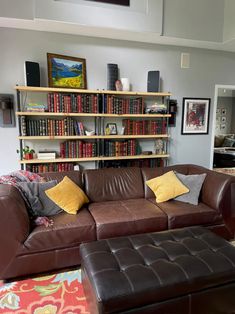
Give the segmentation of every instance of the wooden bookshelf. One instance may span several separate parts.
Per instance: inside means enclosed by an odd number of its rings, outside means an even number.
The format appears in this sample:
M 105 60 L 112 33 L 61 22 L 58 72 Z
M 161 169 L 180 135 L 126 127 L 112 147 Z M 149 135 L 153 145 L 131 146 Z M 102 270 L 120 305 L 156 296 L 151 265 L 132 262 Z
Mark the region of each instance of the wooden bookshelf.
M 114 99 L 118 102 L 125 98 L 123 104 L 131 106 L 124 109 L 130 112 L 144 112 L 144 104 L 167 103 L 171 93 L 167 92 L 150 92 L 132 91 L 128 92 L 124 91 L 94 90 L 66 88 L 37 87 L 23 86 L 16 86 L 18 109 L 17 113 L 19 124 L 19 134 L 20 150 L 22 150 L 25 141 L 29 142 L 38 141 L 57 141 L 82 140 L 86 141 L 93 140 L 92 145 L 94 144 L 97 150 L 98 157 L 78 158 L 59 158 L 47 160 L 41 159 L 24 160 L 22 154 L 20 162 L 22 169 L 29 165 L 34 165 L 56 163 L 96 162 L 102 161 L 123 160 L 151 159 L 164 158 L 166 161 L 169 156 L 167 148 L 169 141 L 168 128 L 168 119 L 172 116 L 169 114 L 149 114 L 142 113 L 138 114 L 125 114 L 101 113 L 107 110 L 106 103 L 107 99 Z M 135 140 L 149 140 L 150 151 L 154 151 L 153 147 L 153 141 L 159 139 L 164 139 L 164 148 L 165 154 L 139 155 L 104 157 L 104 149 L 110 149 L 106 146 L 106 141 L 123 140 Z M 106 123 L 111 123 L 114 119 L 126 119 L 153 120 L 154 129 L 152 133 L 157 132 L 164 132 L 164 134 L 124 135 L 119 134 L 115 135 L 103 135 Z M 33 97 L 32 93 L 39 93 L 50 94 L 47 100 L 50 105 L 58 99 L 59 105 L 65 100 L 65 96 L 69 96 L 71 100 L 78 99 L 84 101 L 80 110 L 76 101 L 71 107 L 67 107 L 67 99 L 66 106 L 55 107 L 58 111 L 64 109 L 68 111 L 82 111 L 100 110 L 100 113 L 82 112 L 60 112 L 20 111 L 23 108 L 22 103 L 27 104 L 26 99 L 30 102 L 38 97 Z M 30 136 L 26 134 L 63 134 L 67 132 L 62 133 L 50 129 L 52 124 L 51 120 L 61 121 L 69 126 L 68 136 L 53 136 L 49 135 L 45 136 Z M 91 136 L 83 135 L 73 135 L 80 132 L 80 126 L 73 126 L 73 120 L 86 126 L 90 125 L 91 121 L 83 119 L 80 122 L 79 118 L 92 118 L 95 134 Z M 45 132 L 40 129 L 42 124 L 38 124 L 40 120 L 44 123 L 43 120 L 51 122 L 50 127 Z M 110 112 L 127 112 L 118 107 L 122 103 L 113 103 Z M 150 127 L 145 129 L 149 131 L 153 130 Z M 151 126 L 153 122 L 146 122 Z M 63 143 L 63 145 L 70 145 L 70 143 Z M 50 111 L 55 109 L 49 106 Z M 140 150 L 141 148 L 143 142 L 140 142 Z M 52 93 L 59 94 L 56 97 Z M 88 105 L 83 108 L 83 104 Z M 60 147 L 59 143 L 54 143 Z M 142 151 L 136 150 L 135 153 Z M 22 129 L 22 120 L 24 127 Z M 33 131 L 30 130 L 33 125 Z M 124 121 L 123 125 L 128 122 Z M 94 98 L 96 102 L 92 102 Z M 36 148 L 38 143 L 35 143 Z M 72 156 L 72 154 L 66 156 Z
M 57 163 L 76 162 L 84 162 L 91 161 L 89 162 L 95 161 L 114 160 L 142 159 L 161 158 L 167 158 L 170 156 L 167 154 L 153 154 L 151 155 L 144 155 L 124 156 L 115 156 L 109 157 L 101 156 L 97 157 L 79 158 L 59 158 L 46 160 L 42 159 L 41 159 L 21 160 L 20 163 L 23 164 L 31 164 L 50 163 Z

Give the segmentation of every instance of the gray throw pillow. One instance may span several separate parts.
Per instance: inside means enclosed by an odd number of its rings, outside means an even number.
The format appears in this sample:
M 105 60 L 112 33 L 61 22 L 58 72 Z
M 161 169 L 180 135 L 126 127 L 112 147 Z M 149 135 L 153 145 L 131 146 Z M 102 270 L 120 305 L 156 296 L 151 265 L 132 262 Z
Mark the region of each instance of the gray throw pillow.
M 198 205 L 198 200 L 202 185 L 205 179 L 206 175 L 206 172 L 205 174 L 195 175 L 185 175 L 175 172 L 175 173 L 177 177 L 184 185 L 188 187 L 189 191 L 188 193 L 181 195 L 173 199 L 175 200 L 183 202 L 188 203 L 195 205 Z
M 224 141 L 222 145 L 222 147 L 233 147 L 235 143 L 235 139 L 229 137 L 225 137 Z
M 22 190 L 23 189 L 26 194 L 30 204 L 34 216 L 50 216 L 55 215 L 63 211 L 63 210 L 47 197 L 45 191 L 57 185 L 57 180 L 42 183 L 36 182 L 22 182 L 18 183 L 18 184 Z

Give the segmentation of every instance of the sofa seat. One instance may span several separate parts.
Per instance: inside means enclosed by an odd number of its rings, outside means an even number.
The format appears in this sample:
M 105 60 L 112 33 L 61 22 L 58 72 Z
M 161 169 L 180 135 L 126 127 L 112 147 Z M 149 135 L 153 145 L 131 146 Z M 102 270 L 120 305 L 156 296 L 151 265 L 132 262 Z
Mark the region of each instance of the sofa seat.
M 81 243 L 96 240 L 96 230 L 95 223 L 92 217 L 89 212 L 86 208 L 82 208 L 76 215 L 68 214 L 65 211 L 59 214 L 51 217 L 54 223 L 52 227 L 36 226 L 32 231 L 29 236 L 24 243 L 19 249 L 17 253 L 20 254 L 30 253 L 35 251 L 37 252 L 42 251 L 53 250 L 77 246 Z
M 146 232 L 166 230 L 167 228 L 167 217 L 162 210 L 152 203 L 145 199 L 141 198 L 142 199 L 134 199 L 118 201 L 110 201 L 95 203 L 91 203 L 88 208 L 95 221 L 97 230 L 97 239 L 104 239 L 114 237 Z
M 167 215 L 168 219 L 168 229 L 180 228 L 182 227 L 198 225 L 205 225 L 218 224 L 223 223 L 222 215 L 215 210 L 202 203 L 197 204 L 199 205 L 194 205 L 178 201 L 173 200 L 165 202 L 160 203 L 156 203 L 155 199 L 152 198 L 148 200 L 162 209 L 161 210 Z

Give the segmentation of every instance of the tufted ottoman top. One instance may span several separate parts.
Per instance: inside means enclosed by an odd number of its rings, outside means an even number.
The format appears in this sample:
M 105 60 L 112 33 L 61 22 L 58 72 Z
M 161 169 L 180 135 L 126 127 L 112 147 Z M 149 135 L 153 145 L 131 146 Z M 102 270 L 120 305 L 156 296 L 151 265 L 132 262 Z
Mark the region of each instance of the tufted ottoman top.
M 191 227 L 169 231 L 129 236 L 93 242 L 81 245 L 82 266 L 90 282 L 94 289 L 98 302 L 101 302 L 104 309 L 111 312 L 119 311 L 124 309 L 137 307 L 187 294 L 204 289 L 235 281 L 235 248 L 228 242 L 212 233 L 206 229 L 199 227 Z

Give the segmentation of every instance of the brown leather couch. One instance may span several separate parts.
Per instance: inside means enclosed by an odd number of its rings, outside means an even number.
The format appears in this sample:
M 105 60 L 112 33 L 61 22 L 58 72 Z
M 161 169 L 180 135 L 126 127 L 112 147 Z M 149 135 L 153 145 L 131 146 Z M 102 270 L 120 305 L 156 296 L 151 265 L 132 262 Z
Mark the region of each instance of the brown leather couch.
M 51 271 L 68 267 L 79 265 L 80 261 L 79 247 L 81 243 L 101 239 L 140 233 L 145 233 L 196 225 L 204 226 L 227 239 L 233 238 L 234 232 L 233 217 L 235 217 L 235 177 L 214 172 L 199 166 L 191 165 L 178 165 L 162 168 L 128 168 L 88 170 L 81 172 L 77 171 L 62 173 L 48 173 L 42 174 L 47 180 L 56 179 L 60 181 L 66 174 L 85 191 L 90 201 L 88 205 L 80 210 L 77 215 L 70 215 L 66 213 L 61 213 L 53 217 L 54 223 L 53 227 L 33 226 L 30 222 L 24 202 L 17 189 L 8 185 L 0 185 L 0 245 L 1 249 L 0 258 L 0 278 L 5 279 Z M 172 201 L 156 204 L 154 195 L 150 189 L 146 186 L 145 181 L 171 170 L 175 170 L 184 174 L 194 174 L 207 173 L 201 192 L 199 205 L 195 206 L 177 201 Z

